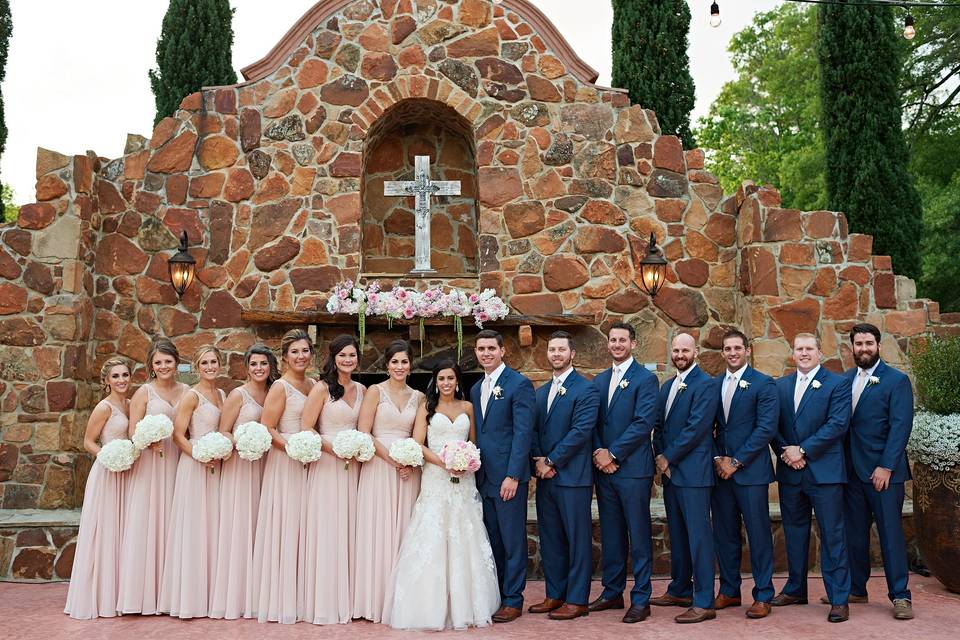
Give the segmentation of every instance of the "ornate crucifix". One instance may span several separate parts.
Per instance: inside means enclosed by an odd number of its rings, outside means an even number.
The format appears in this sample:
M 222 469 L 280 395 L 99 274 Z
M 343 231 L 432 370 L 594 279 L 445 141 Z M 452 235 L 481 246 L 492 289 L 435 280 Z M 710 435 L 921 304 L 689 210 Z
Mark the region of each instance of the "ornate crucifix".
M 431 252 L 430 225 L 431 204 L 429 199 L 433 195 L 444 196 L 461 194 L 461 181 L 431 181 L 429 167 L 430 161 L 429 156 L 415 156 L 415 173 L 413 181 L 385 181 L 384 186 L 384 196 L 415 196 L 415 264 L 411 274 L 430 274 L 436 272 L 431 266 L 430 256 Z

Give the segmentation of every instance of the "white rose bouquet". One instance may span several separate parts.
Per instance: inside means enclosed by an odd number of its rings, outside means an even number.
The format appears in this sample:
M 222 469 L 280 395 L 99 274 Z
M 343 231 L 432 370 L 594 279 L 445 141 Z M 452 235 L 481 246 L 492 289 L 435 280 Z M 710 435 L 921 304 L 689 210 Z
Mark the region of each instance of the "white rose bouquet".
M 405 438 L 394 441 L 389 448 L 389 456 L 400 465 L 414 467 L 421 467 L 424 463 L 423 451 L 421 446 L 414 438 Z
M 129 439 L 115 439 L 103 445 L 96 457 L 97 462 L 110 471 L 117 473 L 130 469 L 140 452 Z
M 340 458 L 345 460 L 344 469 L 348 469 L 350 460 L 356 460 L 359 462 L 365 462 L 371 459 L 375 454 L 375 449 L 372 437 L 368 434 L 355 429 L 349 429 L 338 432 L 334 439 L 332 446 L 334 453 Z
M 171 436 L 173 432 L 173 423 L 170 418 L 162 414 L 146 415 L 136 424 L 132 441 L 135 447 L 141 451 L 153 444 Z M 159 456 L 163 457 L 162 449 Z
M 202 436 L 193 443 L 191 453 L 192 457 L 197 461 L 203 464 L 208 463 L 214 460 L 221 460 L 229 457 L 233 449 L 233 444 L 230 439 L 218 431 L 213 431 Z M 214 474 L 214 468 L 209 469 Z
M 320 458 L 322 453 L 322 440 L 320 435 L 312 431 L 301 431 L 294 434 L 287 440 L 285 449 L 288 456 L 293 459 L 302 463 L 304 467 Z
M 271 448 L 272 438 L 266 426 L 258 422 L 252 421 L 237 426 L 234 431 L 235 447 L 241 459 L 255 461 L 261 458 Z

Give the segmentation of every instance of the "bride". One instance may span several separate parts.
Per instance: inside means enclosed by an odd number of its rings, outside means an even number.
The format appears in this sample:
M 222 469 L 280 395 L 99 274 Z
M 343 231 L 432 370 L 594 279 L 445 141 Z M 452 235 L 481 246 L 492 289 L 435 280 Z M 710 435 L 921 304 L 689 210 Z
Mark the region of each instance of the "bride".
M 487 626 L 500 604 L 498 581 L 491 547 L 483 522 L 481 501 L 472 475 L 448 471 L 438 456 L 444 443 L 467 439 L 476 442 L 472 403 L 463 400 L 460 390 L 461 370 L 452 360 L 444 360 L 437 365 L 426 393 L 427 402 L 418 411 L 413 436 L 424 445 L 424 466 L 419 497 L 402 543 L 400 553 L 388 586 L 382 621 L 397 629 L 434 630 Z M 451 482 L 452 476 L 460 476 L 459 483 Z

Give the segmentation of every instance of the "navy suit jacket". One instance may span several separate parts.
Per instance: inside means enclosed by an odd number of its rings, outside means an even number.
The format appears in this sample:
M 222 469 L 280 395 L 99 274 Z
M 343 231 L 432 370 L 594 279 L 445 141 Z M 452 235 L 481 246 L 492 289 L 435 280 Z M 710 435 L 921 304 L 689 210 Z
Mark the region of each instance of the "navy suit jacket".
M 590 381 L 573 369 L 566 378 L 562 386 L 566 391 L 563 395 L 557 394 L 548 412 L 547 401 L 552 381 L 541 386 L 536 393 L 536 425 L 531 452 L 532 457 L 546 456 L 554 464 L 556 472 L 554 479 L 558 486 L 587 487 L 592 486 L 592 444 L 599 403 L 596 391 Z
M 876 384 L 866 384 L 861 394 L 856 410 L 852 413 L 847 440 L 848 463 L 859 479 L 867 483 L 876 466 L 892 470 L 891 482 L 900 483 L 912 478 L 905 449 L 911 433 L 914 409 L 912 388 L 908 377 L 896 369 L 887 365 L 881 360 L 873 373 L 880 381 Z M 854 367 L 844 374 L 852 389 L 858 368 Z
M 769 453 L 769 445 L 777 432 L 779 416 L 779 400 L 775 383 L 772 378 L 748 366 L 740 378 L 740 382 L 746 382 L 749 386 L 738 385 L 731 400 L 729 420 L 725 420 L 722 403 L 723 383 L 728 371 L 716 377 L 720 401 L 717 408 L 715 445 L 716 455 L 729 456 L 738 460 L 744 465 L 731 477 L 737 484 L 746 485 L 770 484 L 774 479 L 773 467 Z
M 481 397 L 482 379 L 472 387 L 471 396 L 477 428 L 477 445 L 481 452 L 482 465 L 477 474 L 478 488 L 482 494 L 493 495 L 498 493 L 505 477 L 517 478 L 522 483 L 530 480 L 530 451 L 534 425 L 534 390 L 529 378 L 506 366 L 494 386 L 500 388 L 499 397 L 495 397 L 492 389 L 485 416 L 481 409 Z
M 670 378 L 661 387 L 658 400 L 658 418 L 654 433 L 654 446 L 656 454 L 663 454 L 668 460 L 671 473 L 670 482 L 678 487 L 709 487 L 715 484 L 713 457 L 712 430 L 719 400 L 716 381 L 697 365 L 685 378 L 686 389 L 677 392 L 669 415 L 664 415 L 670 388 L 676 376 Z
M 606 448 L 615 457 L 618 468 L 616 475 L 629 478 L 652 478 L 655 470 L 651 442 L 651 436 L 656 420 L 658 381 L 654 374 L 635 361 L 631 361 L 629 367 L 625 373 L 608 406 L 607 400 L 613 368 L 608 368 L 597 376 L 593 382 L 598 395 L 599 405 L 598 422 L 593 437 L 593 449 Z M 623 381 L 627 381 L 627 387 L 623 387 Z
M 778 460 L 776 477 L 779 482 L 795 485 L 800 484 L 804 472 L 808 469 L 815 484 L 845 483 L 847 479 L 843 442 L 849 425 L 851 409 L 851 387 L 846 378 L 832 372 L 821 366 L 813 381 L 809 382 L 796 412 L 794 410 L 794 394 L 797 377 L 796 373 L 777 379 L 780 404 L 780 416 L 778 433 L 772 444 Z M 798 445 L 805 450 L 807 466 L 804 470 L 798 471 L 791 468 L 779 458 L 783 446 Z M 819 382 L 819 388 L 814 388 L 814 381 Z

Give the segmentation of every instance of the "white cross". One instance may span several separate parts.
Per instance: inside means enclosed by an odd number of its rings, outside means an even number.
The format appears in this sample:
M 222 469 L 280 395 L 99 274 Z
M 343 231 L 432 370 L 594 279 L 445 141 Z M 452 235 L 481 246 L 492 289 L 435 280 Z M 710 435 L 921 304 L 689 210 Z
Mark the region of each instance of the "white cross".
M 431 210 L 430 199 L 431 195 L 445 196 L 461 194 L 461 181 L 431 181 L 429 167 L 430 161 L 429 156 L 415 156 L 415 176 L 413 181 L 385 181 L 384 186 L 384 196 L 404 196 L 415 195 L 415 264 L 411 274 L 428 274 L 436 272 L 431 266 L 430 214 Z

